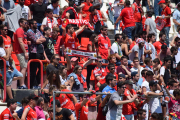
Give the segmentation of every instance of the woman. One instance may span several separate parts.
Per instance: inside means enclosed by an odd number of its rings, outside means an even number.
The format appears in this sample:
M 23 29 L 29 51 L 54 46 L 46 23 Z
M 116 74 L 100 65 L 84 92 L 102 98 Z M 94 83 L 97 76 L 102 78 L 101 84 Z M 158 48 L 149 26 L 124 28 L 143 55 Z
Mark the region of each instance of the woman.
M 39 97 L 37 101 L 37 107 L 36 105 L 35 109 L 37 116 L 37 120 L 45 120 L 45 116 L 43 111 L 44 107 L 44 101 L 43 97 Z
M 124 36 L 122 36 L 123 41 L 121 45 L 121 48 L 124 56 L 128 57 L 131 52 L 131 49 L 129 52 L 127 42 L 128 42 L 128 38 L 125 34 Z
M 46 80 L 45 80 L 41 89 L 41 91 L 46 92 L 44 93 L 49 93 L 49 88 L 50 86 L 54 86 L 56 89 L 60 90 L 60 87 L 61 83 L 59 75 L 59 71 L 55 70 L 57 71 L 51 71 L 49 75 Z
M 80 5 L 80 6 L 82 9 L 83 15 L 83 19 L 90 20 L 89 16 L 90 16 L 89 8 L 92 6 L 93 6 L 91 2 L 90 4 L 90 0 L 87 0 Z
M 67 68 L 65 66 L 61 65 L 59 68 L 59 75 L 61 83 L 61 85 L 67 85 Z

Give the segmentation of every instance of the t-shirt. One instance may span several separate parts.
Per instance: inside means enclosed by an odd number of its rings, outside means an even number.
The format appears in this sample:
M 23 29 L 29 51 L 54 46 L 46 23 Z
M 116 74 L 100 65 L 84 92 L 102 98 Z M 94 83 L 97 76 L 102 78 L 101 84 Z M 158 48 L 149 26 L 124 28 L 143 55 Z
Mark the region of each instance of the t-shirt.
M 53 4 L 51 4 L 47 6 L 47 9 L 52 9 L 53 10 L 53 14 L 55 14 L 59 15 L 60 7 L 59 6 L 55 8 L 51 5 Z
M 132 8 L 133 7 L 124 7 L 126 8 L 122 9 L 120 16 L 122 17 L 122 20 L 125 26 L 126 27 L 130 27 L 135 26 L 134 13 L 133 15 L 134 12 Z
M 132 72 L 137 72 L 138 74 L 138 68 L 133 67 L 129 70 Z M 141 76 L 141 71 L 145 68 L 141 67 L 140 68 L 140 77 L 139 75 L 140 79 L 142 75 Z
M 81 104 L 82 102 L 75 104 L 76 114 L 77 120 L 84 120 L 88 120 L 88 104 L 91 102 L 89 101 L 84 105 L 86 106 L 81 107 Z M 79 118 L 80 119 L 78 119 L 78 118 Z
M 75 15 L 72 9 L 71 9 L 66 12 L 70 14 L 69 19 L 75 19 Z
M 24 109 L 24 111 L 27 107 L 29 109 L 29 113 L 28 111 L 26 118 L 28 120 L 36 120 L 37 119 L 37 115 L 35 110 L 33 110 L 28 104 Z
M 150 90 L 149 86 L 149 82 L 145 81 L 144 81 L 141 86 L 141 88 L 145 87 L 146 88 L 146 92 L 149 92 Z
M 149 43 L 150 47 L 150 49 L 152 52 L 151 57 L 153 61 L 155 59 L 157 54 L 156 55 L 156 50 L 153 44 Z
M 127 72 L 120 66 L 118 66 L 117 69 L 117 73 L 118 75 L 121 71 L 123 73 L 121 74 L 127 75 Z M 129 72 L 130 72 L 130 69 L 127 67 L 126 67 Z
M 149 34 L 150 34 L 154 33 L 156 37 L 157 35 L 157 33 L 156 24 L 152 18 L 147 18 L 145 22 L 146 23 L 144 24 L 149 26 Z
M 58 120 L 71 120 L 69 118 L 72 114 L 73 113 L 69 110 L 65 108 L 61 108 L 63 109 L 59 112 L 56 112 L 56 116 Z
M 72 94 L 60 94 L 59 98 L 60 104 L 61 102 L 61 107 L 64 108 L 69 109 L 73 111 L 75 111 L 75 108 L 73 102 L 71 100 L 74 95 Z M 60 91 L 64 92 L 72 92 L 70 90 L 64 89 Z
M 0 118 L 2 120 L 15 120 L 17 119 L 13 118 L 12 113 L 11 113 L 9 108 L 7 108 L 1 113 Z
M 98 42 L 99 48 L 99 52 L 102 58 L 103 59 L 107 59 L 108 57 L 108 49 L 112 48 L 111 47 L 111 43 L 109 38 L 107 37 L 109 36 L 104 36 L 101 34 L 99 35 L 98 36 Z
M 122 9 L 123 9 L 124 6 L 122 5 L 118 5 L 116 4 L 121 2 L 119 0 L 115 0 L 113 5 L 114 11 L 114 17 L 119 17 L 120 14 Z
M 54 54 L 54 40 L 50 37 L 45 39 L 47 40 L 44 42 L 43 43 L 45 52 L 49 60 L 51 59 L 51 58 Z
M 180 11 L 177 9 L 176 9 L 173 14 L 173 19 L 175 19 L 179 24 L 180 22 Z M 177 30 L 177 26 L 179 25 L 175 24 L 174 24 L 176 32 Z
M 65 39 L 65 47 L 74 48 L 72 49 L 77 49 L 80 45 L 79 46 L 79 41 L 77 37 L 77 34 L 75 32 L 71 35 L 73 36 L 71 36 L 67 34 L 64 36 L 63 37 L 64 41 Z
M 159 96 L 151 98 L 150 97 L 149 105 L 151 112 L 152 113 L 156 113 L 154 112 L 158 113 L 162 113 L 161 103 L 160 100 Z M 156 93 L 160 93 L 160 91 L 158 90 L 156 91 L 154 92 Z
M 33 13 L 32 12 L 33 16 L 33 19 L 37 21 L 37 23 L 42 23 L 43 20 L 45 16 L 45 12 L 47 8 L 47 4 L 44 4 L 40 5 L 37 3 L 33 4 L 32 4 L 30 8 L 30 9 Z
M 3 0 L 1 2 L 1 6 L 7 10 L 15 8 L 15 4 L 13 0 L 10 0 L 6 2 Z
M 166 16 L 171 15 L 171 9 L 167 6 L 162 10 L 161 15 L 164 16 L 162 15 Z M 165 27 L 170 27 L 171 26 L 170 19 L 171 18 L 167 18 L 166 20 L 166 24 Z
M 114 42 L 111 47 L 111 54 L 118 53 L 118 55 L 123 56 L 122 50 L 120 45 L 118 43 L 118 46 L 116 42 Z
M 11 45 L 11 39 L 7 34 L 5 37 L 2 35 L 1 35 L 3 39 L 5 48 L 9 48 Z
M 0 16 L 4 14 L 4 12 L 2 8 L 0 8 Z M 0 21 L 0 26 L 2 23 L 2 21 Z
M 42 120 L 45 120 L 45 116 L 42 108 L 38 106 L 36 106 L 35 109 L 37 115 L 37 119 L 40 120 L 38 119 Z
M 49 75 L 51 71 L 58 70 L 58 68 L 51 64 L 49 64 L 46 69 L 46 71 L 47 77 Z
M 60 46 L 64 45 L 64 40 L 63 42 L 62 36 L 58 36 L 56 42 L 54 39 L 54 48 L 56 52 L 56 54 L 60 55 Z
M 157 52 L 158 55 L 160 51 L 161 50 L 161 46 L 164 45 L 168 45 L 166 43 L 162 43 L 159 41 L 158 41 L 153 44 Z
M 24 110 L 23 106 L 22 108 L 15 112 L 17 113 L 19 118 L 21 118 Z
M 162 74 L 164 81 L 164 83 L 167 84 L 169 80 L 170 77 L 170 73 L 169 69 L 168 69 L 164 66 L 162 66 L 160 70 L 160 77 Z
M 43 20 L 42 25 L 46 25 L 44 26 L 47 27 L 51 28 L 51 33 L 52 31 L 52 29 L 53 27 L 58 25 L 57 19 L 54 17 L 52 19 L 47 17 L 46 16 Z
M 170 97 L 170 102 L 168 104 L 169 113 L 175 113 L 176 114 L 178 119 L 180 119 L 180 109 L 179 111 L 180 105 L 180 100 L 175 100 L 171 98 Z
M 21 15 L 22 13 L 21 18 L 27 19 L 25 20 L 28 20 L 29 16 L 28 12 L 29 14 L 29 7 L 25 5 L 22 7 L 22 10 Z
M 135 52 L 138 52 L 138 55 L 139 61 L 142 61 L 142 55 L 144 55 L 144 47 L 140 49 L 139 50 L 139 45 L 138 44 L 134 46 L 131 51 L 133 52 L 131 54 L 130 52 L 129 58 L 132 62 L 135 56 Z
M 14 52 L 17 54 L 24 53 L 22 50 L 18 41 L 18 38 L 22 38 L 26 52 L 28 52 L 28 47 L 27 40 L 27 36 L 23 29 L 22 28 L 18 28 L 15 33 L 14 35 L 14 39 L 15 43 L 14 41 L 15 45 L 14 44 L 15 48 L 14 46 Z
M 123 96 L 118 96 L 120 95 L 116 92 L 114 92 L 111 96 L 109 101 L 108 104 L 108 111 L 106 115 L 106 120 L 120 120 L 122 115 L 122 111 L 123 105 L 115 105 L 114 101 L 116 100 L 121 101 L 123 100 Z

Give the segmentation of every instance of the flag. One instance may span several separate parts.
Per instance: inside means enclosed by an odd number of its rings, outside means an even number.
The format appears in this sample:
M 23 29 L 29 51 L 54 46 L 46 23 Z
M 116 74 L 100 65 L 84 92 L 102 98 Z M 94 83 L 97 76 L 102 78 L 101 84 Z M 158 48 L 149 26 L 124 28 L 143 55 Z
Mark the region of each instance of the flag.
M 126 120 L 125 116 L 122 114 L 121 119 L 122 120 Z
M 159 19 L 159 18 L 158 16 L 155 20 L 156 26 L 156 28 L 160 31 L 163 29 L 166 24 L 166 19 Z

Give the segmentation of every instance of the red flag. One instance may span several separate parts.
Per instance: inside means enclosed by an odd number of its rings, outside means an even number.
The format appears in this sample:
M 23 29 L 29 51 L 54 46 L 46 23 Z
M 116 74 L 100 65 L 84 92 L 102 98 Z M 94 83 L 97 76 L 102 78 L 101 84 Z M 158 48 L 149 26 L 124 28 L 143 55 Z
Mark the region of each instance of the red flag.
M 156 26 L 156 28 L 160 31 L 163 29 L 166 24 L 166 19 L 159 19 L 159 18 L 158 16 L 155 20 Z

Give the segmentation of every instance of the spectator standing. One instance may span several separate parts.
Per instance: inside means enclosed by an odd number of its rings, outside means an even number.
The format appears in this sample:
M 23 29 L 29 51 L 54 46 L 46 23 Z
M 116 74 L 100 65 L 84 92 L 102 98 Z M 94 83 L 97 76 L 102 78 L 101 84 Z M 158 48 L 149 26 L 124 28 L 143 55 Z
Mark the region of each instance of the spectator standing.
M 174 21 L 175 30 L 178 31 L 178 29 L 177 29 L 180 25 L 180 4 L 178 2 L 177 7 L 177 8 L 173 13 L 173 23 Z
M 49 9 L 53 10 L 53 17 L 58 18 L 59 16 L 60 7 L 59 6 L 59 0 L 52 0 L 50 5 L 47 6 L 47 9 Z
M 3 11 L 6 12 L 7 12 L 7 10 L 15 8 L 15 4 L 13 0 L 2 0 L 1 5 L 3 7 Z
M 140 85 L 138 83 L 139 78 L 139 74 L 137 72 L 133 72 L 132 71 L 131 76 L 133 83 L 133 89 L 137 92 L 139 89 L 140 91 Z
M 175 54 L 176 56 L 178 52 L 178 48 L 176 47 L 171 47 L 170 51 L 171 49 L 171 58 L 172 56 L 171 64 L 171 68 L 170 69 L 172 74 L 175 74 L 176 70 L 177 63 L 175 58 Z
M 171 55 L 171 52 L 169 48 L 168 49 L 166 45 L 162 45 L 161 47 L 161 51 L 160 52 L 157 56 L 158 59 L 159 57 L 160 61 L 164 62 L 163 61 L 164 57 Z
M 126 4 L 124 5 L 125 7 L 121 12 L 120 16 L 118 17 L 114 25 L 114 28 L 116 28 L 116 24 L 120 21 L 118 20 L 122 20 L 122 21 L 125 26 L 125 30 L 124 28 L 123 33 L 127 35 L 129 39 L 129 44 L 133 43 L 132 42 L 132 33 L 135 27 L 135 23 L 134 14 L 133 14 L 134 12 L 132 8 L 131 6 L 130 8 L 130 1 L 128 0 L 124 3 Z
M 84 14 L 83 19 L 88 20 L 90 20 L 89 16 L 90 18 L 90 14 L 89 9 L 92 5 L 93 6 L 91 2 L 89 1 L 91 0 L 87 0 L 80 5 L 80 6 L 82 9 L 82 13 Z
M 166 24 L 162 30 L 161 31 L 165 33 L 166 37 L 166 43 L 169 48 L 169 33 L 171 24 L 170 20 L 171 14 L 171 10 L 166 4 L 165 0 L 161 0 L 158 4 L 159 4 L 162 9 L 163 9 L 161 13 L 162 16 L 159 17 L 159 19 L 165 19 L 166 20 Z
M 37 107 L 36 105 L 35 109 L 37 116 L 37 120 L 40 120 L 38 119 L 42 120 L 41 119 L 44 120 L 45 120 L 45 116 L 43 112 L 44 105 L 44 101 L 43 97 L 39 97 L 37 101 Z
M 103 60 L 103 63 L 108 63 L 108 59 L 107 61 L 109 54 L 110 56 L 110 52 L 111 44 L 110 40 L 107 35 L 107 27 L 105 26 L 103 26 L 100 28 L 101 34 L 98 35 L 98 46 L 99 52 Z
M 27 41 L 27 36 L 24 30 L 25 29 L 27 28 L 27 20 L 23 18 L 21 18 L 21 20 L 20 18 L 18 22 L 20 27 L 21 28 L 18 28 L 14 34 L 14 44 L 15 42 L 14 47 L 14 52 L 15 52 L 20 64 L 21 72 L 23 74 L 23 78 L 21 79 L 20 80 L 20 87 L 24 89 L 25 88 L 27 87 L 25 86 L 24 81 L 26 76 L 26 72 L 28 60 L 29 59 L 28 46 L 29 44 L 30 46 L 31 42 Z
M 28 6 L 24 5 L 24 1 L 26 0 L 19 0 L 19 4 L 22 8 L 22 14 L 21 12 L 22 16 L 21 18 L 23 18 L 27 20 L 30 20 L 31 18 L 31 14 L 30 10 Z
M 38 2 L 31 5 L 30 9 L 32 13 L 33 18 L 36 22 L 37 20 L 37 26 L 40 31 L 40 28 L 42 24 L 42 22 L 45 16 L 45 12 L 47 8 L 47 4 L 45 4 L 44 5 L 43 0 L 38 0 Z
M 30 41 L 31 41 L 31 45 L 29 47 L 29 60 L 34 59 L 36 59 L 43 60 L 44 56 L 44 54 L 43 56 L 44 51 L 41 52 L 41 49 L 42 51 L 44 46 L 41 44 L 46 41 L 46 40 L 41 33 L 37 28 L 37 22 L 34 20 L 30 20 L 29 23 L 30 28 L 27 32 L 27 40 Z M 32 63 L 31 62 L 30 68 L 31 72 L 30 70 L 30 87 L 32 88 L 34 86 L 38 86 L 40 83 L 40 64 L 36 62 Z M 39 69 L 38 73 L 36 75 L 37 68 Z
M 146 117 L 146 110 L 142 109 L 139 109 L 137 112 L 137 120 L 144 120 Z
M 140 66 L 139 58 L 138 57 L 134 57 L 133 62 L 134 66 L 129 70 L 132 72 L 137 72 L 140 78 L 141 78 L 141 72 L 144 68 Z
M 0 7 L 0 26 L 5 19 L 4 12 L 2 7 Z
M 176 44 L 176 45 L 178 49 L 178 52 L 176 56 L 175 54 L 176 63 L 179 63 L 180 62 L 180 58 L 178 57 L 180 54 L 180 39 L 177 39 Z
M 143 30 L 142 21 L 142 17 L 144 14 L 144 12 L 142 8 L 142 5 L 140 4 L 141 0 L 134 0 L 136 1 L 132 4 L 132 8 L 134 12 L 134 17 L 136 26 L 135 29 L 135 33 L 133 34 L 137 34 Z
M 161 15 L 162 9 L 158 4 L 161 0 L 154 0 L 154 11 L 153 11 L 155 15 L 155 19 L 156 17 Z
M 148 34 L 147 38 L 148 38 L 149 47 L 152 53 L 151 52 L 150 56 L 152 59 L 153 61 L 156 57 L 156 53 L 157 55 L 156 50 L 153 44 L 156 40 L 156 36 L 153 32 L 152 34 Z

